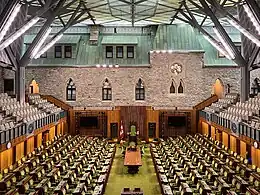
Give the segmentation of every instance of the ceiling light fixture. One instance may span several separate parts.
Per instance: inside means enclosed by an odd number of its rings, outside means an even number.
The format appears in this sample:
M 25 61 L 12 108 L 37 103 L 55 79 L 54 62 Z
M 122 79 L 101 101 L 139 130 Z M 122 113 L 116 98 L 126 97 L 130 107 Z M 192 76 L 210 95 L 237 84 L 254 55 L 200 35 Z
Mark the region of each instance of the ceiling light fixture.
M 21 4 L 17 4 L 10 16 L 7 20 L 5 25 L 4 25 L 2 29 L 0 29 L 0 43 L 4 37 L 12 24 L 17 15 L 20 10 L 21 6 Z
M 235 55 L 233 51 L 232 50 L 232 49 L 229 45 L 229 43 L 228 45 L 221 35 L 216 27 L 213 27 L 213 30 L 219 39 L 222 44 L 229 55 L 231 59 L 235 59 Z
M 35 59 L 39 58 L 39 57 L 50 49 L 56 42 L 62 38 L 63 34 L 61 34 L 57 36 L 53 39 L 47 44 L 42 48 L 40 50 L 38 54 L 34 57 Z
M 234 20 L 229 18 L 228 17 L 227 21 L 238 30 L 242 33 L 249 39 L 259 47 L 260 47 L 260 40 L 258 39 L 249 32 L 238 23 Z
M 243 5 L 243 7 L 247 15 L 250 19 L 257 31 L 260 36 L 260 25 L 257 21 L 253 13 L 249 7 L 247 6 L 249 5 Z
M 231 60 L 232 59 L 231 56 L 230 57 L 226 50 L 224 50 L 224 48 L 217 43 L 217 42 L 213 40 L 209 37 L 205 35 L 204 36 L 204 37 L 207 41 L 211 43 L 211 45 L 215 47 L 220 53 L 226 56 L 226 58 L 230 59 Z
M 34 58 L 36 59 L 36 56 L 39 56 L 39 58 L 42 53 L 43 55 L 42 50 L 42 49 L 40 50 L 41 47 L 51 32 L 52 28 L 50 27 L 49 27 L 46 32 L 40 40 L 36 45 L 32 52 L 31 57 L 31 59 Z
M 38 17 L 36 17 L 32 19 L 28 22 L 22 27 L 17 31 L 10 36 L 4 41 L 2 42 L 4 43 L 0 44 L 0 50 L 2 50 L 7 47 L 11 44 L 23 34 L 35 24 L 37 23 L 40 18 Z

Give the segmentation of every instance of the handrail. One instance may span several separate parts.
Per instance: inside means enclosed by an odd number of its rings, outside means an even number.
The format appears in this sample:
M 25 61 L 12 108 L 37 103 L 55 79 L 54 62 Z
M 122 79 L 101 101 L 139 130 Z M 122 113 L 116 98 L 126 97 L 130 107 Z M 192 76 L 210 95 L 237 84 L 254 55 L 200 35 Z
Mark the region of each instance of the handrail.
M 197 110 L 201 110 L 208 106 L 209 106 L 213 103 L 217 101 L 218 101 L 218 96 L 216 95 L 212 95 L 212 96 L 204 100 L 193 107 L 193 109 Z
M 51 95 L 41 95 L 42 98 L 47 99 L 47 101 L 48 101 L 63 109 L 64 110 L 68 111 L 69 110 L 73 109 L 73 107 L 66 103 L 61 100 L 60 100 L 57 98 Z

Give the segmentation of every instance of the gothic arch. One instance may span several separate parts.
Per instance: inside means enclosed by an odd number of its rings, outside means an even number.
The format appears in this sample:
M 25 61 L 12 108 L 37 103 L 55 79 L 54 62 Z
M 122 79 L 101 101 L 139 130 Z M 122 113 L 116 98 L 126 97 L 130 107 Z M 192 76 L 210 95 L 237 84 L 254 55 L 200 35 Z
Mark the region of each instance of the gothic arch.
M 176 93 L 176 84 L 174 80 L 172 79 L 171 85 L 170 88 L 170 94 L 172 94 Z
M 70 78 L 67 83 L 66 92 L 66 100 L 69 101 L 76 101 L 76 88 L 75 84 L 72 79 L 73 78 Z
M 218 77 L 215 81 L 215 83 L 213 85 L 213 94 L 217 95 L 219 97 L 217 98 L 222 98 L 224 95 L 224 85 L 223 81 L 219 78 Z
M 111 84 L 107 78 L 106 78 L 103 83 L 102 90 L 102 100 L 112 100 L 112 89 Z
M 35 79 L 32 79 L 32 80 L 29 86 L 29 94 L 35 94 L 39 93 L 39 86 Z
M 184 83 L 182 79 L 181 78 L 178 86 L 178 94 L 183 94 L 184 92 Z
M 145 89 L 143 80 L 140 78 L 139 77 L 137 84 L 136 82 L 135 91 L 135 99 L 138 100 L 145 100 Z

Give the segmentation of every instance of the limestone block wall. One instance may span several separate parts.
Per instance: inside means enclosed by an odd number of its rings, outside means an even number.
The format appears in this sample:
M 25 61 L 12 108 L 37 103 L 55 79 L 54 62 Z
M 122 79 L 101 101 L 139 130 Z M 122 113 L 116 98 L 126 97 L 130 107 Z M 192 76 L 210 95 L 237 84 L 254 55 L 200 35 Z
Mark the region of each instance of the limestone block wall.
M 66 101 L 66 88 L 68 80 L 72 78 L 76 86 L 77 94 L 75 102 L 68 102 L 73 106 L 86 107 L 134 105 L 143 105 L 159 107 L 170 107 L 189 108 L 200 102 L 211 95 L 213 85 L 216 79 L 220 78 L 224 84 L 230 84 L 232 92 L 239 92 L 240 88 L 240 68 L 203 68 L 203 53 L 154 53 L 150 55 L 151 65 L 146 67 L 120 68 L 100 68 L 92 67 L 84 68 L 46 67 L 28 67 L 26 70 L 26 84 L 27 90 L 32 79 L 35 79 L 39 86 L 40 93 L 45 94 L 50 94 L 62 100 Z M 135 87 L 139 77 L 143 80 L 145 88 L 145 101 L 135 101 Z M 112 101 L 102 101 L 102 86 L 106 77 L 111 84 L 112 88 Z M 173 79 L 175 84 L 176 92 L 181 79 L 183 83 L 184 94 L 170 94 L 170 87 Z M 182 67 L 181 72 L 177 75 L 173 73 L 171 67 L 176 63 Z

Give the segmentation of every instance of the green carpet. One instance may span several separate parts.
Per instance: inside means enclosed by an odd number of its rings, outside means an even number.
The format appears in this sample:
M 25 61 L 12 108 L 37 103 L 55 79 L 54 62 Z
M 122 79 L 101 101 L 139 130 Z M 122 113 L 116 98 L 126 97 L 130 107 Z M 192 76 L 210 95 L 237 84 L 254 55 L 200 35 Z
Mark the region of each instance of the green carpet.
M 122 156 L 121 152 L 121 148 L 117 147 L 117 149 L 114 160 L 112 166 L 108 181 L 105 191 L 105 195 L 120 195 L 122 190 L 124 187 L 128 187 L 132 189 L 136 187 L 140 188 L 144 191 L 144 195 L 161 195 L 160 187 L 158 182 L 157 179 L 156 174 L 153 163 L 152 158 L 150 154 L 150 149 L 148 148 L 145 149 L 145 153 L 142 158 L 142 165 L 139 169 L 139 173 L 132 175 L 127 173 L 127 167 L 124 167 L 124 159 Z

